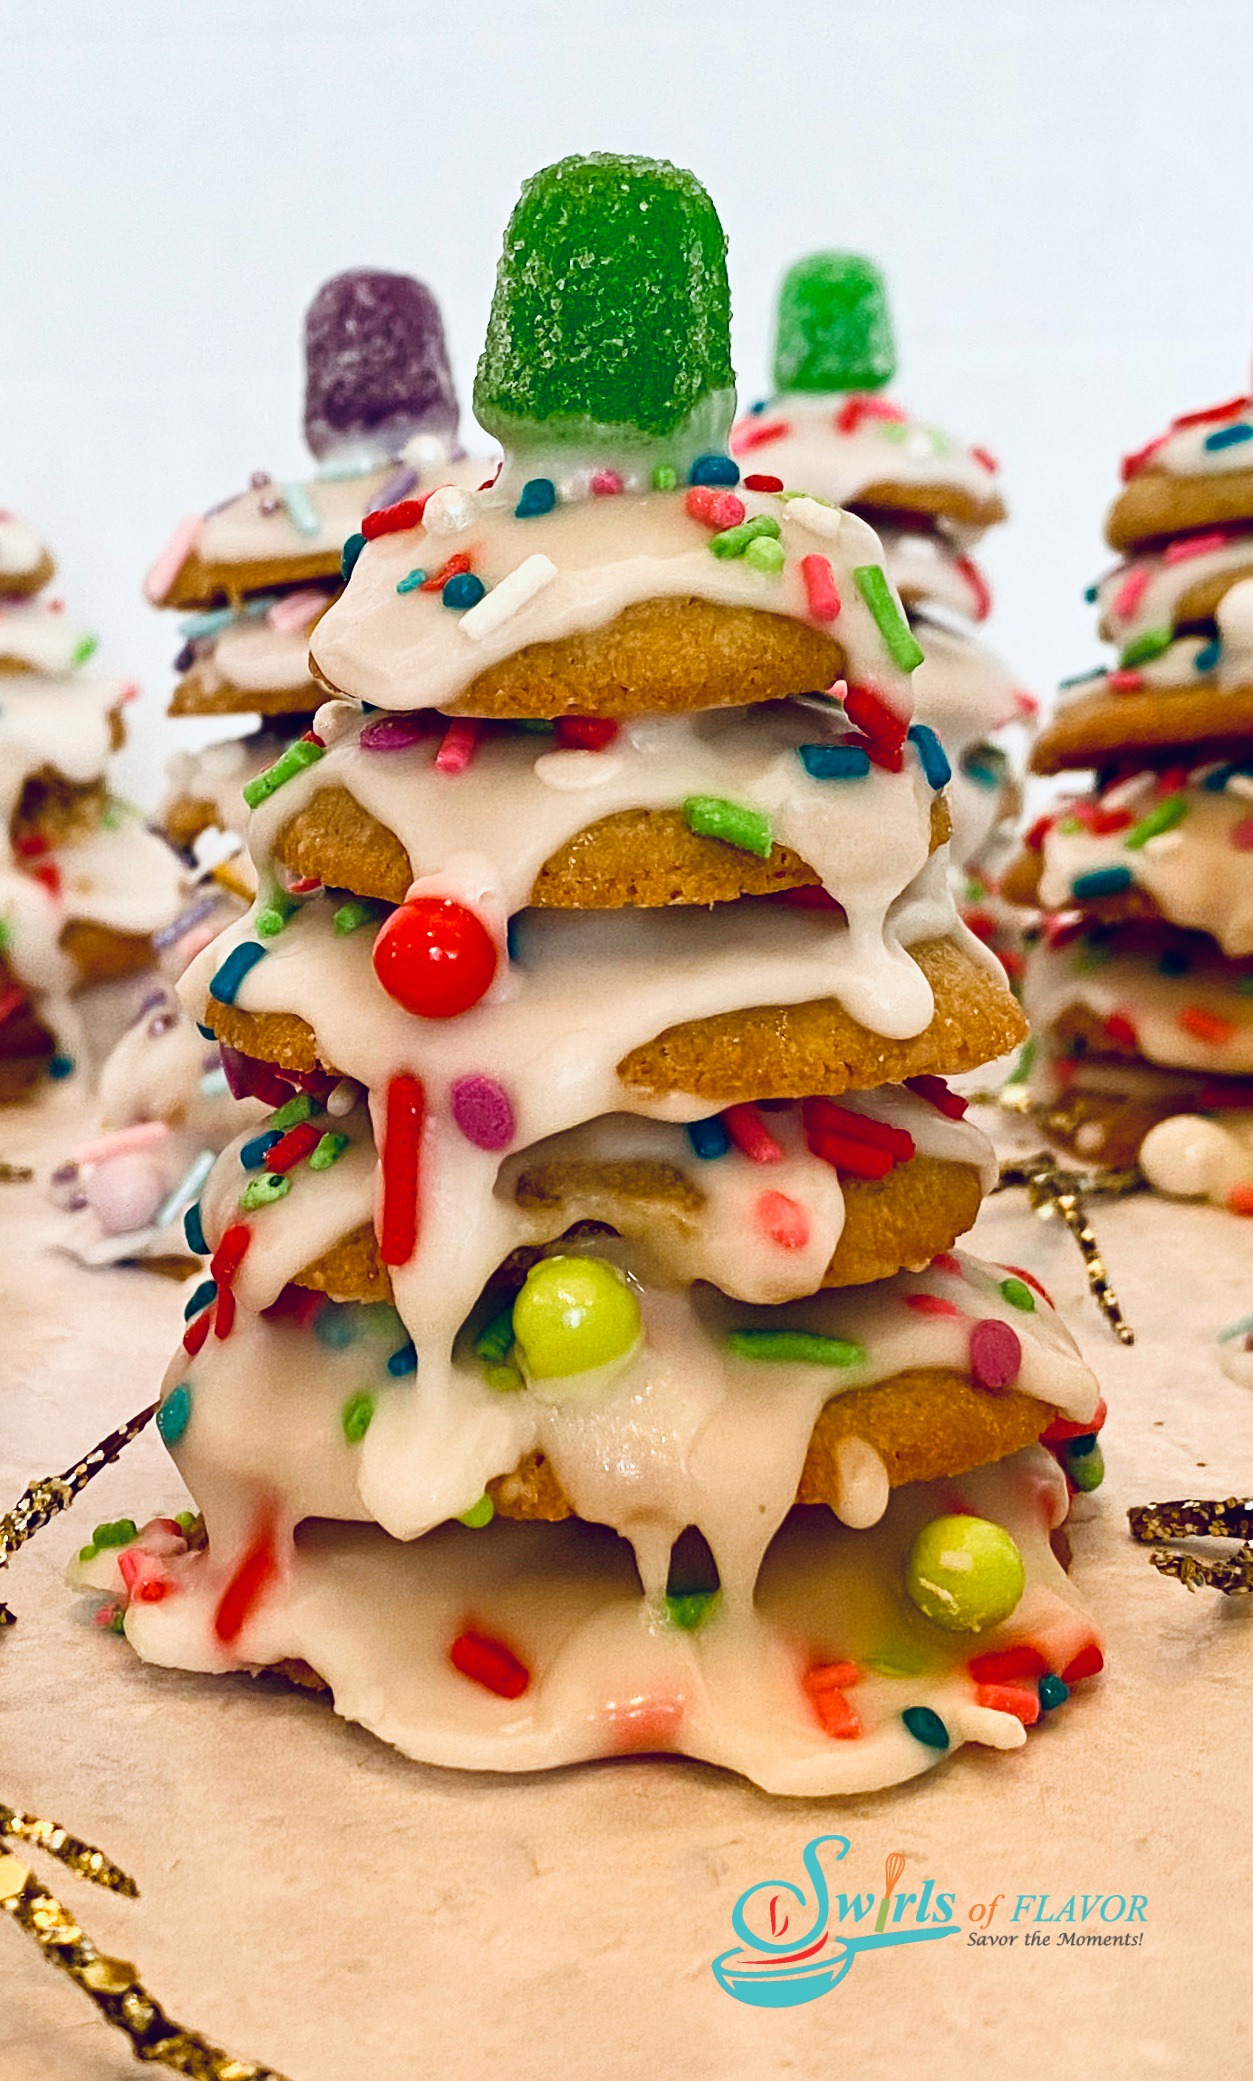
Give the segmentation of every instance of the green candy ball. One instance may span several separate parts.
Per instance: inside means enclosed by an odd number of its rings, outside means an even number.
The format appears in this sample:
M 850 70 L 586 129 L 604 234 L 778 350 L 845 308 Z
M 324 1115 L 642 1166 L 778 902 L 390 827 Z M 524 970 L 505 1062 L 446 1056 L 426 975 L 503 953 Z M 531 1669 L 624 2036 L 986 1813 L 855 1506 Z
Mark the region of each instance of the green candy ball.
M 544 1380 L 591 1372 L 628 1353 L 640 1336 L 640 1311 L 636 1296 L 624 1277 L 610 1263 L 588 1257 L 554 1256 L 534 1265 L 514 1303 L 513 1331 L 525 1371 L 531 1377 Z
M 1021 1554 L 1014 1540 L 999 1524 L 974 1516 L 955 1514 L 938 1517 L 926 1525 L 915 1540 L 906 1565 L 906 1587 L 911 1598 L 925 1616 L 949 1631 L 978 1633 L 1001 1622 L 1013 1612 L 1023 1593 L 1025 1577 Z

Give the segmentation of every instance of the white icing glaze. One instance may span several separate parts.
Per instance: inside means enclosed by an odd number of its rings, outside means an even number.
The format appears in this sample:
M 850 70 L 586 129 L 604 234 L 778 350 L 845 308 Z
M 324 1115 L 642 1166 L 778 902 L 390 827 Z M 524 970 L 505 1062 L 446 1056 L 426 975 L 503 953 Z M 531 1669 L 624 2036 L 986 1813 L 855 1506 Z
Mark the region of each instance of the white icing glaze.
M 6 666 L 26 672 L 54 675 L 69 674 L 93 646 L 88 634 L 60 608 L 37 599 L 8 604 L 0 603 L 0 659 Z
M 1151 454 L 1143 467 L 1171 475 L 1191 477 L 1224 475 L 1253 468 L 1253 438 L 1212 449 L 1205 446 L 1209 437 L 1228 428 L 1253 425 L 1253 399 L 1245 397 L 1232 400 L 1228 408 L 1191 425 L 1174 421 L 1169 429 L 1151 445 Z
M 124 815 L 113 827 L 104 824 L 86 836 L 58 848 L 47 859 L 55 865 L 59 886 L 52 889 L 33 875 L 16 869 L 0 870 L 0 916 L 8 930 L 7 952 L 18 975 L 31 990 L 47 993 L 51 1002 L 38 1008 L 57 1032 L 68 1032 L 66 998 L 78 982 L 77 970 L 59 942 L 67 922 L 81 920 L 130 934 L 153 933 L 174 920 L 183 904 L 183 868 L 172 850 L 133 818 Z
M 315 708 L 322 696 L 308 672 L 308 631 L 276 629 L 264 618 L 238 619 L 215 637 L 199 645 L 195 668 L 197 683 L 208 695 L 228 687 L 243 692 L 289 691 L 309 687 L 309 709 Z
M 1093 967 L 1088 950 L 1078 941 L 1059 950 L 1041 946 L 1034 950 L 1028 968 L 1023 1001 L 1034 1028 L 1048 1028 L 1067 1006 L 1082 1005 L 1103 1021 L 1118 1014 L 1132 1021 L 1142 1054 L 1158 1065 L 1229 1075 L 1253 1075 L 1253 997 L 1238 993 L 1239 973 L 1217 956 L 1199 955 L 1184 975 L 1163 975 L 1153 955 L 1119 950 Z M 1202 1038 L 1180 1020 L 1192 1009 L 1224 1022 L 1218 1038 Z
M 287 736 L 268 729 L 256 731 L 244 737 L 227 739 L 199 750 L 176 753 L 167 763 L 167 796 L 158 816 L 163 822 L 172 803 L 182 796 L 208 801 L 214 805 L 219 829 L 245 834 L 250 817 L 242 792 L 246 783 L 275 761 L 285 747 Z
M 102 778 L 111 751 L 111 718 L 116 715 L 132 690 L 120 680 L 82 676 L 62 681 L 33 673 L 0 678 L 0 854 L 11 859 L 10 823 L 28 780 L 43 768 L 51 768 L 68 781 L 82 786 Z
M 1224 578 L 1228 587 L 1253 574 L 1253 537 L 1245 534 L 1219 540 L 1195 554 L 1193 541 L 1185 537 L 1163 551 L 1142 555 L 1116 566 L 1097 583 L 1097 599 L 1100 635 L 1123 649 L 1138 638 L 1158 630 L 1173 630 L 1178 620 L 1181 600 L 1195 587 L 1216 577 Z M 1210 541 L 1208 534 L 1197 541 Z
M 1067 828 L 1074 820 L 1063 813 L 1044 836 L 1040 899 L 1046 909 L 1061 910 L 1077 900 L 1071 891 L 1077 877 L 1112 868 L 1127 869 L 1134 885 L 1152 897 L 1166 920 L 1210 934 L 1229 956 L 1253 954 L 1253 780 L 1246 781 L 1246 791 L 1232 788 L 1216 793 L 1196 784 L 1172 791 L 1188 804 L 1184 821 L 1141 845 L 1128 847 L 1126 838 L 1160 798 L 1153 774 L 1145 773 L 1085 801 L 1108 809 L 1126 800 L 1132 822 L 1126 829 L 1100 834 L 1085 828 Z
M 18 516 L 6 511 L 0 513 L 0 592 L 5 578 L 27 578 L 38 571 L 47 553 L 43 543 L 30 526 Z
M 763 514 L 779 519 L 787 561 L 778 573 L 757 572 L 743 557 L 718 557 L 709 550 L 710 530 L 686 513 L 684 493 L 632 493 L 560 503 L 548 513 L 517 519 L 503 486 L 470 496 L 471 523 L 459 534 L 432 533 L 425 526 L 379 537 L 365 545 L 346 589 L 312 633 L 311 659 L 330 684 L 357 699 L 395 710 L 447 705 L 457 700 L 477 674 L 529 644 L 554 641 L 608 624 L 628 605 L 649 599 L 690 597 L 804 618 L 808 608 L 799 564 L 805 555 L 821 554 L 830 561 L 843 606 L 829 630 L 844 649 L 848 682 L 875 688 L 902 717 L 910 713 L 909 677 L 892 664 L 872 615 L 851 576 L 855 567 L 883 563 L 878 536 L 855 516 L 819 508 L 827 523 L 817 534 L 773 495 L 739 491 L 749 519 Z M 491 589 L 533 554 L 545 555 L 556 565 L 556 577 L 480 641 L 471 641 L 439 594 L 395 589 L 415 568 L 433 574 L 461 550 L 473 552 L 474 570 Z

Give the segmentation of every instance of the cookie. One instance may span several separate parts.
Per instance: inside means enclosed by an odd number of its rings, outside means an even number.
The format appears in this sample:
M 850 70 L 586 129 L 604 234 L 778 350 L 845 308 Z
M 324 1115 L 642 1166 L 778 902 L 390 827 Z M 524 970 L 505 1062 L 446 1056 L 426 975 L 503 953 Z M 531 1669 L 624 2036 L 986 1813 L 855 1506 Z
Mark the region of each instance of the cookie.
M 840 1491 L 836 1452 L 842 1440 L 855 1437 L 869 1445 L 884 1463 L 891 1486 L 961 1474 L 1006 1456 L 1035 1441 L 1056 1415 L 1051 1407 L 1014 1390 L 992 1397 L 974 1386 L 968 1376 L 946 1369 L 910 1368 L 872 1387 L 843 1394 L 825 1405 L 815 1425 L 797 1489 L 797 1503 L 832 1504 Z M 557 1522 L 573 1514 L 549 1460 L 539 1451 L 528 1454 L 514 1471 L 488 1482 L 488 1492 L 501 1516 Z
M 1106 520 L 1105 535 L 1112 548 L 1123 550 L 1184 532 L 1253 519 L 1253 469 L 1244 469 L 1219 476 L 1181 477 L 1149 466 L 1131 478 L 1111 507 Z
M 792 849 L 775 843 L 768 858 L 760 859 L 742 849 L 693 833 L 678 810 L 624 810 L 591 825 L 550 857 L 536 878 L 527 900 L 531 907 L 587 909 L 713 903 L 795 887 L 818 887 L 820 878 Z M 293 877 L 311 877 L 360 896 L 400 903 L 414 879 L 414 870 L 400 840 L 341 787 L 324 788 L 279 831 L 273 856 Z M 932 801 L 932 849 L 947 842 L 950 822 L 943 797 Z
M 166 712 L 173 717 L 237 714 L 289 715 L 300 719 L 303 727 L 321 699 L 321 690 L 308 677 L 293 686 L 241 687 L 209 676 L 202 669 L 192 669 L 177 683 Z
M 99 824 L 109 799 L 105 781 L 71 782 L 55 769 L 44 766 L 27 779 L 10 822 L 10 838 L 15 853 L 31 861 L 44 851 L 90 833 Z
M 142 973 L 154 965 L 154 954 L 151 935 L 127 932 L 96 921 L 71 916 L 60 932 L 59 945 L 74 963 L 80 984 L 85 986 L 122 979 Z
M 1060 706 L 1034 744 L 1030 758 L 1031 770 L 1040 775 L 1119 764 L 1144 755 L 1161 764 L 1171 763 L 1171 753 L 1178 747 L 1187 757 L 1239 757 L 1253 739 L 1253 682 L 1221 694 L 1211 686 L 1176 685 L 1113 693 L 1100 688 Z

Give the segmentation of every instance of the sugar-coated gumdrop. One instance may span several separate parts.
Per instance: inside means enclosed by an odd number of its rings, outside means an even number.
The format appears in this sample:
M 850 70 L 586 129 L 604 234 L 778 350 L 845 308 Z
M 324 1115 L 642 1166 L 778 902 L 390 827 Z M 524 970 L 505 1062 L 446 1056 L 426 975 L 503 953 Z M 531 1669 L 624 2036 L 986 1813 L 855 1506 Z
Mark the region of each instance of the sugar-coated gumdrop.
M 83 1189 L 87 1200 L 106 1235 L 119 1235 L 147 1228 L 168 1191 L 168 1181 L 160 1165 L 146 1152 L 134 1151 L 116 1156 L 86 1172 Z
M 576 1256 L 554 1256 L 533 1266 L 513 1306 L 513 1332 L 527 1374 L 541 1380 L 590 1372 L 628 1353 L 640 1335 L 640 1310 L 634 1292 L 618 1269 L 603 1260 Z
M 406 901 L 387 917 L 374 942 L 373 963 L 378 979 L 389 995 L 413 1015 L 429 1018 L 452 1018 L 469 1010 L 486 994 L 496 972 L 497 947 L 477 914 L 449 897 L 425 896 Z
M 892 380 L 896 366 L 895 347 L 883 276 L 869 259 L 850 253 L 821 252 L 796 261 L 785 276 L 779 296 L 774 363 L 774 383 L 780 391 L 838 392 L 879 390 Z
M 1008 1531 L 991 1521 L 962 1513 L 938 1517 L 925 1526 L 916 1539 L 907 1560 L 906 1585 L 911 1599 L 926 1616 L 947 1630 L 978 1633 L 1003 1621 L 1015 1609 L 1023 1593 L 1025 1577 L 1021 1553 Z
M 305 317 L 306 389 L 304 427 L 309 448 L 319 460 L 340 449 L 365 445 L 380 456 L 396 453 L 418 431 L 451 438 L 457 428 L 458 410 L 439 307 L 429 288 L 410 276 L 360 268 L 332 278 L 318 290 Z
M 482 425 L 511 448 L 538 441 L 608 439 L 631 445 L 677 435 L 697 413 L 702 437 L 690 453 L 723 445 L 733 404 L 725 235 L 710 198 L 696 177 L 663 161 L 609 154 L 570 157 L 533 175 L 525 184 L 507 228 L 486 339 L 475 382 L 474 409 Z

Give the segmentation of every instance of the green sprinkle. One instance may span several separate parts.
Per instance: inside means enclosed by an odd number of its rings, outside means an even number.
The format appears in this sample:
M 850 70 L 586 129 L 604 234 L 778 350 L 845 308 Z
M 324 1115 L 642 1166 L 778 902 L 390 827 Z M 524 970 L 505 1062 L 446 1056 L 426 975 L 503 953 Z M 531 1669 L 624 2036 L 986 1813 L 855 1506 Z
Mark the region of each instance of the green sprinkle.
M 513 1317 L 513 1306 L 511 1302 L 486 1322 L 476 1335 L 473 1345 L 474 1356 L 489 1364 L 499 1364 L 507 1359 L 514 1342 Z
M 1174 828 L 1188 815 L 1190 805 L 1184 793 L 1176 793 L 1166 797 L 1144 816 L 1127 834 L 1124 840 L 1125 849 L 1137 850 L 1142 848 L 1153 838 Z
M 716 1590 L 705 1590 L 665 1596 L 665 1603 L 668 1620 L 677 1629 L 689 1632 L 697 1630 L 712 1614 L 720 1593 Z
M 192 1510 L 176 1513 L 175 1521 L 185 1536 L 189 1537 L 196 1527 L 198 1520 L 198 1514 Z
M 277 936 L 284 928 L 290 915 L 273 904 L 264 908 L 257 913 L 254 920 L 254 928 L 260 938 L 267 939 Z
M 275 1203 L 290 1191 L 291 1181 L 287 1175 L 264 1174 L 249 1181 L 240 1196 L 237 1206 L 243 1211 L 252 1211 Z
M 778 303 L 773 367 L 775 386 L 782 391 L 832 392 L 880 390 L 892 380 L 897 362 L 884 278 L 871 261 L 855 254 L 825 250 L 796 261 L 785 276 Z
M 1169 627 L 1159 627 L 1145 632 L 1130 642 L 1119 655 L 1119 669 L 1131 668 L 1151 661 L 1164 653 L 1169 647 L 1173 639 L 1173 630 Z
M 72 663 L 77 666 L 83 664 L 94 655 L 99 645 L 99 638 L 93 635 L 86 635 L 77 643 L 72 654 Z
M 359 1443 L 368 1429 L 373 1418 L 375 1407 L 374 1398 L 365 1392 L 352 1395 L 344 1404 L 341 1410 L 341 1427 L 346 1441 L 351 1444 Z
M 926 1666 L 924 1659 L 902 1645 L 884 1650 L 879 1656 L 866 1658 L 866 1667 L 876 1673 L 892 1678 L 904 1678 L 915 1677 L 923 1673 Z
M 768 575 L 775 575 L 785 566 L 786 554 L 781 543 L 763 535 L 751 542 L 745 552 L 744 561 L 751 568 Z
M 94 1544 L 86 1544 L 79 1549 L 77 1558 L 80 1564 L 88 1563 L 96 1557 L 97 1549 Z
M 127 1546 L 138 1536 L 138 1525 L 133 1519 L 127 1518 L 103 1522 L 94 1529 L 92 1536 L 92 1547 L 97 1550 Z
M 1036 1044 L 1034 1038 L 1029 1038 L 1023 1045 L 1013 1069 L 1006 1079 L 1007 1086 L 1025 1083 L 1030 1075 L 1036 1052 Z
M 501 1363 L 488 1365 L 485 1370 L 486 1384 L 495 1392 L 515 1392 L 521 1390 L 525 1384 L 522 1374 L 518 1368 L 510 1364 Z
M 490 1523 L 495 1515 L 495 1507 L 491 1496 L 485 1492 L 469 1510 L 459 1515 L 459 1522 L 472 1529 L 481 1529 Z
M 290 745 L 271 766 L 245 784 L 242 791 L 245 802 L 250 809 L 254 809 L 300 772 L 321 760 L 324 755 L 324 747 L 299 739 Z
M 651 479 L 653 488 L 659 491 L 666 492 L 674 490 L 678 482 L 677 470 L 669 464 L 660 464 L 653 469 Z
M 266 1123 L 267 1130 L 276 1129 L 282 1131 L 310 1119 L 316 1109 L 312 1097 L 306 1092 L 300 1092 L 271 1114 Z
M 325 1132 L 310 1155 L 308 1161 L 310 1171 L 326 1171 L 335 1164 L 349 1145 L 349 1138 L 346 1134 L 335 1132 Z
M 819 1364 L 844 1368 L 862 1365 L 867 1357 L 864 1348 L 855 1342 L 801 1330 L 778 1330 L 746 1328 L 729 1332 L 725 1338 L 726 1347 L 733 1355 L 763 1362 Z
M 1060 835 L 1075 835 L 1081 833 L 1085 827 L 1077 817 L 1068 816 L 1059 820 L 1057 828 Z
M 333 930 L 337 935 L 346 936 L 355 932 L 365 925 L 374 921 L 378 915 L 377 906 L 365 900 L 353 899 L 337 908 L 333 915 Z
M 764 814 L 726 800 L 710 796 L 691 796 L 683 803 L 684 816 L 688 826 L 696 835 L 715 838 L 763 858 L 768 858 L 774 845 L 770 820 Z
M 763 515 L 715 533 L 709 539 L 708 548 L 719 558 L 734 558 L 744 556 L 751 543 L 760 538 L 779 538 L 781 531 L 779 523 L 770 516 Z
M 923 662 L 924 653 L 910 629 L 898 604 L 885 572 L 879 564 L 855 567 L 853 578 L 878 627 L 892 661 L 903 671 L 910 672 Z
M 408 572 L 395 586 L 396 594 L 405 595 L 420 588 L 426 581 L 427 574 L 424 569 L 415 568 Z
M 1012 1276 L 999 1283 L 999 1292 L 1008 1304 L 1025 1312 L 1035 1312 L 1035 1298 L 1030 1288 L 1023 1280 Z

